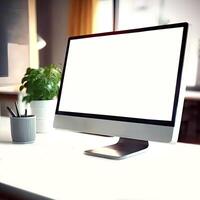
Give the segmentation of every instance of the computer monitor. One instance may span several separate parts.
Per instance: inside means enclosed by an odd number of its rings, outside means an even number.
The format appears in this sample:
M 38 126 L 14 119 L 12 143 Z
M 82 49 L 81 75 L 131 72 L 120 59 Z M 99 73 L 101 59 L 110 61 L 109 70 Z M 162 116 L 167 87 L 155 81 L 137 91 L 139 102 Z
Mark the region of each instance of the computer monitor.
M 187 22 L 167 25 L 141 28 L 137 29 L 94 34 L 70 37 L 68 42 L 64 67 L 54 123 L 54 127 L 68 129 L 73 131 L 110 136 L 116 136 L 120 138 L 118 143 L 108 147 L 86 151 L 87 154 L 118 159 L 148 147 L 148 140 L 152 141 L 169 142 L 178 137 L 180 121 L 184 98 L 182 94 L 183 87 L 182 76 L 188 25 Z

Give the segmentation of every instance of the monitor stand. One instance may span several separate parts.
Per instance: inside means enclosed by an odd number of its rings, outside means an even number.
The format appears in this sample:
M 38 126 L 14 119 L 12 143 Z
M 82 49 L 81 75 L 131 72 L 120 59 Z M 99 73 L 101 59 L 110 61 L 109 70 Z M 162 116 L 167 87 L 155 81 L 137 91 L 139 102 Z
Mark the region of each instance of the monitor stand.
M 109 146 L 101 147 L 96 149 L 90 150 L 85 151 L 85 154 L 88 155 L 100 157 L 111 159 L 120 160 L 118 159 L 123 159 L 136 153 L 147 148 L 149 146 L 148 141 L 132 139 L 124 138 L 119 138 L 119 141 L 115 144 Z

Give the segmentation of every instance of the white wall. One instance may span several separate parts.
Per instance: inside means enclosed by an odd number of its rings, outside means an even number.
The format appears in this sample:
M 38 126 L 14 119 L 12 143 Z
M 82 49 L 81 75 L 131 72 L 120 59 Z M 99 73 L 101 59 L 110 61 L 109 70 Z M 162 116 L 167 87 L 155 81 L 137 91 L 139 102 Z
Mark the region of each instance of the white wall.
M 16 84 L 19 84 L 26 71 L 26 69 L 29 65 L 29 46 L 27 45 L 18 44 L 14 43 L 8 43 L 8 68 L 9 76 L 7 77 L 1 77 L 0 80 L 0 86 Z

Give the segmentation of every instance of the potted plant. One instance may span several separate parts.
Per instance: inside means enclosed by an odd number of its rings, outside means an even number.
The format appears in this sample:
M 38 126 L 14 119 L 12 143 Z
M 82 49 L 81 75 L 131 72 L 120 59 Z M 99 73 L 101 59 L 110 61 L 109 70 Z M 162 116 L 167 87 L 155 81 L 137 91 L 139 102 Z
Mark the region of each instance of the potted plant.
M 56 102 L 56 98 L 58 94 L 59 90 L 59 85 L 61 78 L 61 71 L 59 66 L 54 64 L 50 64 L 50 65 L 38 68 L 39 69 L 27 68 L 27 69 L 25 74 L 21 81 L 21 85 L 19 89 L 21 91 L 25 90 L 25 94 L 23 97 L 22 101 L 23 101 L 30 104 L 32 114 L 36 115 L 36 124 L 37 122 L 36 128 L 37 132 L 45 132 L 49 130 L 49 129 L 53 127 L 53 119 L 55 112 Z

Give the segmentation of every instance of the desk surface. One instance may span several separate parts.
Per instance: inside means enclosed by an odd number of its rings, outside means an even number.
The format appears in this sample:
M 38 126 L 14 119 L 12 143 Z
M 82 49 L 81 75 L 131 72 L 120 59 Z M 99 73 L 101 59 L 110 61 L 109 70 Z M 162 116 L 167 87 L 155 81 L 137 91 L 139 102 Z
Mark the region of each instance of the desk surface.
M 26 190 L 55 199 L 86 200 L 168 200 L 186 200 L 190 199 L 195 200 L 200 200 L 199 186 L 200 174 L 200 146 L 180 143 L 175 144 L 151 143 L 147 151 L 136 156 L 123 160 L 117 161 L 87 156 L 83 154 L 84 150 L 114 142 L 112 138 L 108 138 L 83 134 L 74 133 L 67 131 L 55 130 L 47 134 L 38 134 L 35 143 L 22 145 L 12 144 L 11 139 L 8 118 L 0 117 L 0 182 L 4 183 Z

